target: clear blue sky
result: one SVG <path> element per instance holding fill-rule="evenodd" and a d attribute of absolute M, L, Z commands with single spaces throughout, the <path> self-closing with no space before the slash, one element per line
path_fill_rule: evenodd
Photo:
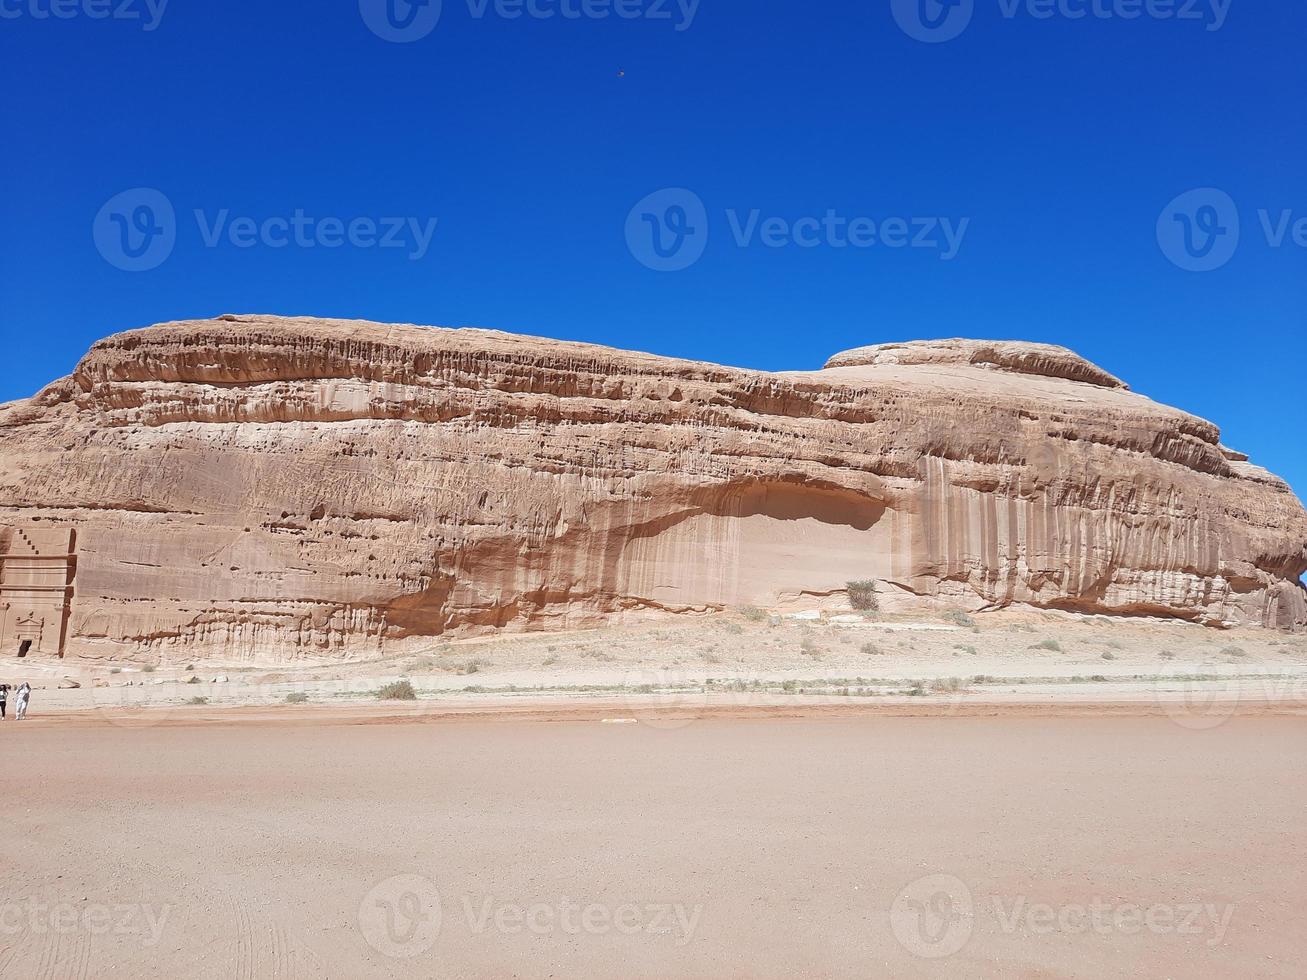
<path fill-rule="evenodd" d="M 690 21 L 675 0 L 659 20 L 650 0 L 620 0 L 641 17 L 506 17 L 477 0 L 444 0 L 438 24 L 422 39 L 392 44 L 369 27 L 358 0 L 329 3 L 171 0 L 156 21 L 159 0 L 111 0 L 141 19 L 93 18 L 101 0 L 62 0 L 71 18 L 43 17 L 52 0 L 0 0 L 0 75 L 6 173 L 0 203 L 0 327 L 13 353 L 0 380 L 0 400 L 24 396 L 69 370 L 96 337 L 152 322 L 233 312 L 270 312 L 493 327 L 767 369 L 818 367 L 831 352 L 867 343 L 948 335 L 1064 343 L 1130 381 L 1135 389 L 1218 422 L 1230 444 L 1307 489 L 1300 406 L 1307 342 L 1307 247 L 1267 242 L 1257 211 L 1307 217 L 1306 3 L 1196 0 L 1204 21 L 1121 16 L 1146 0 L 1060 0 L 1070 13 L 1093 2 L 1109 16 L 1040 16 L 1041 0 L 976 0 L 964 31 L 944 43 L 923 43 L 898 26 L 890 0 L 700 0 Z M 969 218 L 955 257 L 927 248 L 796 246 L 736 245 L 731 226 L 771 218 Z M 297 209 L 309 217 L 439 219 L 428 251 L 413 261 L 414 248 L 236 246 L 227 231 L 206 247 L 203 226 L 220 219 L 293 217 Z M 662 188 L 688 188 L 704 203 L 707 236 L 702 258 L 678 272 L 653 271 L 628 247 L 627 218 L 637 201 Z M 152 271 L 128 272 L 107 261 L 91 231 L 106 201 L 139 186 L 159 190 L 176 210 L 175 247 Z M 1241 226 L 1239 248 L 1215 271 L 1188 272 L 1166 257 L 1156 227 L 1181 228 L 1164 210 L 1178 194 L 1207 186 L 1227 193 Z M 391 14 L 422 27 L 431 10 L 401 3 Z M 539 10 L 580 9 L 582 0 L 537 0 Z M 965 16 L 927 0 L 926 16 Z M 386 10 L 362 0 L 384 34 Z M 912 17 L 916 0 L 896 1 L 900 17 Z"/>

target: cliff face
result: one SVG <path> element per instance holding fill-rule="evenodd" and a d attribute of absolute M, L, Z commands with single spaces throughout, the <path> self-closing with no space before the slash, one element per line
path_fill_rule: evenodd
<path fill-rule="evenodd" d="M 1307 625 L 1307 598 L 1297 579 L 1307 567 L 1307 512 L 1283 482 L 1220 446 L 1215 425 L 1133 394 L 1118 380 L 1061 347 L 951 340 L 863 349 L 836 356 L 823 371 L 771 374 L 487 331 L 247 316 L 169 324 L 117 335 L 95 344 L 73 373 L 29 400 L 0 407 L 0 524 L 76 529 L 78 552 L 69 651 L 171 643 L 288 655 L 398 647 L 454 630 L 579 627 L 635 610 L 697 611 L 840 591 L 850 579 L 879 579 L 886 593 L 944 598 L 972 609 L 1009 604 L 1293 628 Z"/>

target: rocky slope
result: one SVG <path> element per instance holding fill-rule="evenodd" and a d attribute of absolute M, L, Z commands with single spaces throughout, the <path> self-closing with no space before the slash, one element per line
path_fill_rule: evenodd
<path fill-rule="evenodd" d="M 851 579 L 877 579 L 886 602 L 933 601 L 973 609 L 1011 604 L 1292 628 L 1307 625 L 1307 513 L 1284 482 L 1221 446 L 1217 426 L 1130 392 L 1122 382 L 1063 348 L 1006 342 L 943 341 L 864 348 L 835 356 L 823 371 L 774 374 L 494 332 L 256 316 L 234 316 L 134 330 L 97 342 L 72 374 L 27 400 L 0 407 L 0 524 L 76 528 L 79 550 L 69 652 L 91 653 L 185 644 L 231 653 L 289 656 L 421 646 L 437 635 L 475 630 L 579 627 L 642 611 L 693 612 L 838 594 Z"/>

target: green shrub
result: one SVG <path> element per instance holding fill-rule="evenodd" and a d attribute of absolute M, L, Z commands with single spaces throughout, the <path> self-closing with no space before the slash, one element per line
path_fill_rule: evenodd
<path fill-rule="evenodd" d="M 417 700 L 417 695 L 411 683 L 407 680 L 401 680 L 384 686 L 376 692 L 376 698 L 384 700 L 412 701 Z"/>

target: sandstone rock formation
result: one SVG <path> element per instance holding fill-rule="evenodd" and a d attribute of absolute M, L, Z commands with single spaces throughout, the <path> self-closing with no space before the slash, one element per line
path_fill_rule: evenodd
<path fill-rule="evenodd" d="M 885 593 L 977 609 L 1015 604 L 1112 614 L 1147 614 L 1288 628 L 1307 625 L 1307 513 L 1285 483 L 1221 446 L 1217 426 L 1131 392 L 1117 379 L 1065 349 L 1032 344 L 947 341 L 869 347 L 835 356 L 823 371 L 772 374 L 495 332 L 296 318 L 232 316 L 125 332 L 96 343 L 73 373 L 29 399 L 0 407 L 0 525 L 75 531 L 78 551 L 68 636 L 69 652 L 114 655 L 147 646 L 203 647 L 231 655 L 365 653 L 428 644 L 437 635 L 477 630 L 579 627 L 642 611 L 694 612 L 839 593 L 851 579 L 878 579 Z"/>

